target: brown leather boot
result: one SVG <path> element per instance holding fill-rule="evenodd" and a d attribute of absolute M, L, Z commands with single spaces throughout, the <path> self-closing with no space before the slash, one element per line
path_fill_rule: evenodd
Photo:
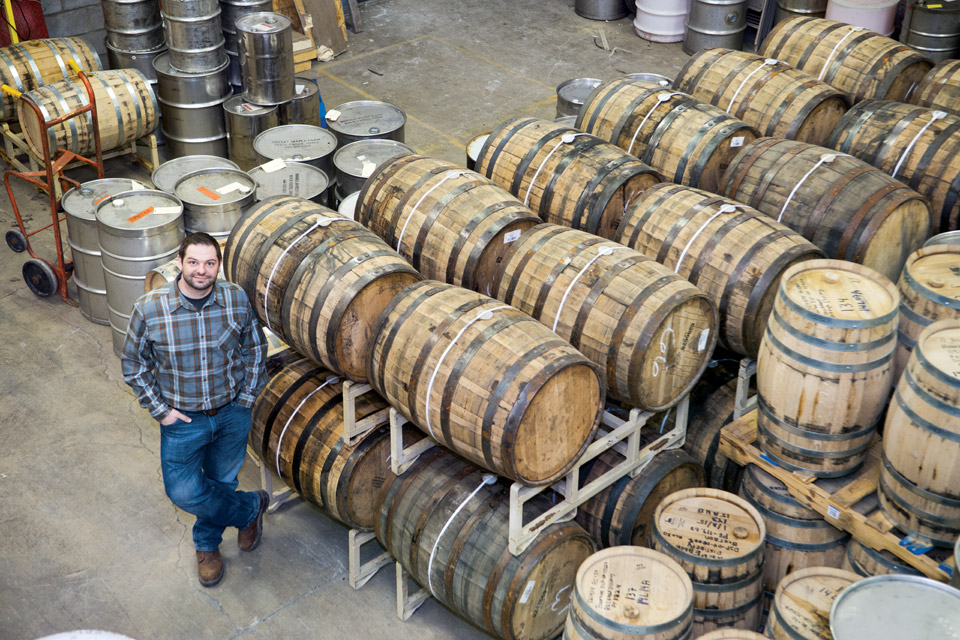
<path fill-rule="evenodd" d="M 220 583 L 224 574 L 224 564 L 219 549 L 212 551 L 197 551 L 198 570 L 199 580 L 200 584 L 205 587 L 213 587 Z"/>
<path fill-rule="evenodd" d="M 269 505 L 270 499 L 270 495 L 264 490 L 259 490 L 258 493 L 260 500 L 259 510 L 252 524 L 238 533 L 238 545 L 241 551 L 253 551 L 258 545 L 262 536 L 262 525 L 264 513 Z"/>

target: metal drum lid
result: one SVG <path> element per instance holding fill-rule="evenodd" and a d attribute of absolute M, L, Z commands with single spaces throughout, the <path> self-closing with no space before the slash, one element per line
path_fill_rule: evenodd
<path fill-rule="evenodd" d="M 320 169 L 311 165 L 293 162 L 285 163 L 281 166 L 272 163 L 284 161 L 272 161 L 254 168 L 247 172 L 256 183 L 257 189 L 256 199 L 261 200 L 274 196 L 286 195 L 308 199 L 313 199 L 326 191 L 329 185 L 329 177 Z"/>
<path fill-rule="evenodd" d="M 184 204 L 189 205 L 221 206 L 242 200 L 252 193 L 256 187 L 254 180 L 247 174 L 239 169 L 219 168 L 209 168 L 187 174 L 177 182 L 174 193 Z"/>
<path fill-rule="evenodd" d="M 474 169 L 479 156 L 480 152 L 491 133 L 487 132 L 471 139 L 466 146 L 466 155 L 470 164 L 467 168 Z"/>
<path fill-rule="evenodd" d="M 316 82 L 308 78 L 299 77 L 295 77 L 295 99 L 299 100 L 308 98 L 319 93 L 319 90 Z"/>
<path fill-rule="evenodd" d="M 283 15 L 269 12 L 258 12 L 246 14 L 236 19 L 235 26 L 238 32 L 242 32 L 258 34 L 269 34 L 291 29 L 292 25 L 290 19 Z"/>
<path fill-rule="evenodd" d="M 346 196 L 340 203 L 338 208 L 338 212 L 345 217 L 352 219 L 356 219 L 355 216 L 360 192 L 355 192 Z"/>
<path fill-rule="evenodd" d="M 305 162 L 325 157 L 331 154 L 337 146 L 336 136 L 323 128 L 311 125 L 292 124 L 275 127 L 267 130 L 258 135 L 254 141 L 253 145 L 256 152 L 265 158 L 272 159 L 282 158 L 286 161 Z"/>
<path fill-rule="evenodd" d="M 924 243 L 924 247 L 941 244 L 960 244 L 960 231 L 947 231 L 931 237 Z"/>
<path fill-rule="evenodd" d="M 596 87 L 601 84 L 601 80 L 593 78 L 576 78 L 564 82 L 557 86 L 556 91 L 558 98 L 558 103 L 572 106 L 574 110 L 578 110 Z M 565 110 L 562 115 L 573 115 Z"/>
<path fill-rule="evenodd" d="M 329 128 L 348 137 L 370 137 L 383 136 L 403 128 L 406 121 L 406 114 L 398 107 L 388 103 L 377 101 L 362 100 L 344 103 L 331 110 L 327 110 L 326 119 Z"/>
<path fill-rule="evenodd" d="M 171 194 L 156 190 L 136 190 L 113 195 L 99 204 L 96 211 L 96 218 L 99 223 L 113 229 L 141 231 L 163 227 L 180 218 L 182 214 L 183 206 L 180 200 Z"/>
<path fill-rule="evenodd" d="M 187 174 L 206 168 L 226 168 L 239 169 L 238 165 L 227 159 L 209 155 L 189 155 L 170 160 L 158 166 L 151 176 L 151 180 L 157 189 L 172 194 L 178 181 Z"/>
<path fill-rule="evenodd" d="M 664 88 L 672 88 L 672 80 L 668 77 L 660 74 L 640 72 L 641 73 L 636 73 L 626 74 L 622 77 L 632 80 L 644 82 L 658 85 Z"/>
<path fill-rule="evenodd" d="M 232 114 L 243 116 L 256 117 L 261 117 L 274 111 L 277 109 L 276 105 L 267 105 L 265 106 L 253 104 L 244 100 L 243 95 L 235 95 L 224 102 L 224 109 Z"/>
<path fill-rule="evenodd" d="M 365 178 L 369 177 L 380 164 L 398 155 L 406 153 L 414 153 L 413 149 L 402 143 L 393 140 L 381 139 L 372 139 L 368 140 L 361 140 L 350 143 L 337 150 L 333 157 L 333 162 L 337 171 L 354 177 Z"/>
<path fill-rule="evenodd" d="M 830 615 L 830 631 L 834 640 L 874 640 L 882 638 L 895 638 L 899 640 L 923 640 L 960 638 L 960 590 L 925 577 L 893 574 L 877 576 L 859 581 L 846 588 L 833 603 Z"/>
<path fill-rule="evenodd" d="M 554 119 L 554 122 L 567 127 L 576 128 L 577 115 L 568 115 L 566 116 L 561 116 Z"/>
<path fill-rule="evenodd" d="M 146 190 L 147 186 L 135 180 L 120 178 L 108 178 L 89 181 L 81 184 L 79 189 L 73 188 L 64 193 L 61 202 L 64 212 L 71 216 L 81 219 L 90 220 L 95 220 L 97 205 L 111 196 L 123 192 L 137 190 Z"/>

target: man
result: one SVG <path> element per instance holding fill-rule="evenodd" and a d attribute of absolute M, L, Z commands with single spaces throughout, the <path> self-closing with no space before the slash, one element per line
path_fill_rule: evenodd
<path fill-rule="evenodd" d="M 139 298 L 132 310 L 121 361 L 124 381 L 132 387 L 141 404 L 161 425 L 161 468 L 166 494 L 176 506 L 196 516 L 193 539 L 197 554 L 199 581 L 205 588 L 217 585 L 225 570 L 219 547 L 226 526 L 238 527 L 238 545 L 243 552 L 253 550 L 261 539 L 263 515 L 270 501 L 266 491 L 250 492 L 236 491 L 251 422 L 251 408 L 265 380 L 266 341 L 243 290 L 235 284 L 217 280 L 222 256 L 218 243 L 206 233 L 192 233 L 182 241 L 177 259 L 181 272 L 176 280 Z"/>

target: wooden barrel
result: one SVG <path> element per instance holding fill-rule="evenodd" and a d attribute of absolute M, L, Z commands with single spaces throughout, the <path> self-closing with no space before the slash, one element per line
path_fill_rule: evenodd
<path fill-rule="evenodd" d="M 883 451 L 879 490 L 881 510 L 902 530 L 926 536 L 939 545 L 951 547 L 960 535 L 960 319 L 951 319 L 933 323 L 921 332 L 888 410 L 884 428 Z"/>
<path fill-rule="evenodd" d="M 786 575 L 803 568 L 815 566 L 838 566 L 844 555 L 845 546 L 851 538 L 848 534 L 836 528 L 814 511 L 800 504 L 789 493 L 786 486 L 776 478 L 755 465 L 747 465 L 739 494 L 759 511 L 763 517 L 767 530 L 763 573 L 765 590 L 773 594 L 780 582 Z"/>
<path fill-rule="evenodd" d="M 718 308 L 720 321 L 720 339 L 727 348 L 749 357 L 756 357 L 782 272 L 796 262 L 824 256 L 822 252 L 796 232 L 752 208 L 704 191 L 664 182 L 647 189 L 628 208 L 615 240 L 652 258 L 688 280 L 709 295 Z"/>
<path fill-rule="evenodd" d="M 573 521 L 546 526 L 530 547 L 515 557 L 509 551 L 509 486 L 439 447 L 426 453 L 402 476 L 390 474 L 382 491 L 375 531 L 378 540 L 421 586 L 448 608 L 490 634 L 508 640 L 550 640 L 558 636 L 563 625 L 578 567 L 596 549 L 592 539 Z M 527 504 L 541 510 L 549 507 L 549 500 L 541 494 Z"/>
<path fill-rule="evenodd" d="M 683 449 L 702 465 L 705 472 L 706 486 L 726 491 L 735 492 L 740 483 L 742 466 L 728 459 L 720 450 L 720 433 L 723 427 L 733 421 L 736 398 L 737 378 L 736 370 L 727 373 L 717 372 L 720 366 L 707 369 L 690 394 L 690 409 L 686 434 Z"/>
<path fill-rule="evenodd" d="M 762 56 L 781 60 L 848 94 L 854 102 L 865 99 L 875 98 L 903 101 L 933 66 L 933 61 L 907 46 L 863 28 L 820 18 L 795 17 L 777 24 L 764 40 L 758 52 Z"/>
<path fill-rule="evenodd" d="M 559 224 L 610 238 L 619 224 L 627 204 L 646 188 L 661 181 L 661 176 L 650 167 L 618 148 L 584 132 L 549 121 L 516 117 L 503 123 L 490 134 L 479 153 L 475 169 L 516 196 L 547 222 Z"/>
<path fill-rule="evenodd" d="M 693 586 L 688 575 L 676 561 L 658 551 L 632 546 L 618 546 L 600 551 L 587 558 L 577 572 L 573 596 L 563 635 L 563 640 L 630 640 L 638 637 L 647 640 L 684 640 L 690 637 L 692 621 Z"/>
<path fill-rule="evenodd" d="M 82 70 L 88 73 L 102 69 L 102 64 L 96 50 L 88 45 L 84 39 L 74 37 L 28 40 L 0 48 L 0 84 L 5 84 L 22 92 L 27 92 L 49 83 L 66 79 L 73 73 L 67 63 L 72 58 Z M 17 99 L 3 92 L 0 96 L 0 122 L 12 122 L 17 120 Z"/>
<path fill-rule="evenodd" d="M 677 491 L 704 485 L 704 470 L 687 454 L 681 450 L 660 451 L 636 478 L 627 475 L 600 492 L 577 509 L 576 520 L 603 548 L 621 545 L 647 546 L 651 531 L 654 511 L 663 498 Z M 580 468 L 584 484 L 595 480 L 615 467 L 624 457 L 610 449 Z"/>
<path fill-rule="evenodd" d="M 895 574 L 922 575 L 920 571 L 908 565 L 902 563 L 898 558 L 888 551 L 879 551 L 861 543 L 854 538 L 847 543 L 846 552 L 839 568 L 855 573 L 860 576 L 867 577 L 878 575 Z"/>
<path fill-rule="evenodd" d="M 621 78 L 599 85 L 586 100 L 577 120 L 577 128 L 611 142 L 658 170 L 670 181 L 715 192 L 729 163 L 744 144 L 751 142 L 760 135 L 756 129 L 706 102 L 679 91 L 668 90 L 656 84 Z"/>
<path fill-rule="evenodd" d="M 900 379 L 916 341 L 923 329 L 933 322 L 948 319 L 960 319 L 960 245 L 933 245 L 926 246 L 911 254 L 904 266 L 897 285 L 901 300 L 897 350 L 896 349 L 894 384 Z"/>
<path fill-rule="evenodd" d="M 899 180 L 930 200 L 931 210 L 931 234 L 953 230 L 960 226 L 960 117 L 948 113 L 896 102 L 879 100 L 865 100 L 854 106 L 839 123 L 826 146 L 851 154 Z"/>
<path fill-rule="evenodd" d="M 693 640 L 766 640 L 764 636 L 754 631 L 730 628 L 723 628 L 712 631 Z"/>
<path fill-rule="evenodd" d="M 372 230 L 406 259 L 426 278 L 447 282 L 491 296 L 498 265 L 522 232 L 542 221 L 519 201 L 496 184 L 478 174 L 446 162 L 417 155 L 400 155 L 380 165 L 364 184 L 358 200 L 357 220 Z"/>
<path fill-rule="evenodd" d="M 755 127 L 765 136 L 793 139 L 814 144 L 824 144 L 838 122 L 849 107 L 850 102 L 846 95 L 814 77 L 783 62 L 744 52 L 727 49 L 708 49 L 698 53 L 688 60 L 673 82 L 675 88 L 707 101 L 731 115 Z"/>
<path fill-rule="evenodd" d="M 263 325 L 277 333 L 299 352 L 354 380 L 366 380 L 373 328 L 381 312 L 399 291 L 419 280 L 419 274 L 377 236 L 357 223 L 310 201 L 288 196 L 275 196 L 262 201 L 251 207 L 233 229 L 224 251 L 224 271 L 227 279 L 243 287 Z"/>
<path fill-rule="evenodd" d="M 831 636 L 829 623 L 830 613 L 833 602 L 845 588 L 858 581 L 860 577 L 853 573 L 830 567 L 810 567 L 792 573 L 785 577 L 777 587 L 766 628 L 766 635 L 774 640 L 829 640 Z"/>
<path fill-rule="evenodd" d="M 92 72 L 88 77 L 96 102 L 102 151 L 119 148 L 155 131 L 159 118 L 158 105 L 149 81 L 142 72 L 136 69 Z M 54 82 L 32 90 L 23 95 L 41 108 L 46 120 L 53 120 L 89 103 L 87 92 L 79 78 Z M 81 155 L 95 154 L 94 130 L 91 113 L 86 114 L 51 127 L 47 131 L 51 156 L 60 147 Z M 18 118 L 27 144 L 36 155 L 42 158 L 42 132 L 35 111 L 20 100 L 17 104 Z"/>
<path fill-rule="evenodd" d="M 340 377 L 307 359 L 300 358 L 273 375 L 258 396 L 252 411 L 252 425 L 248 440 L 250 448 L 259 455 L 262 463 L 305 499 L 322 508 L 335 519 L 354 529 L 371 530 L 375 522 L 377 495 L 391 473 L 388 458 L 390 454 L 389 428 L 382 427 L 368 433 L 357 444 L 350 446 L 341 441 L 344 422 L 343 385 Z M 374 393 L 366 393 L 356 399 L 356 420 L 389 410 L 387 403 Z"/>
<path fill-rule="evenodd" d="M 585 232 L 544 223 L 521 235 L 501 265 L 493 296 L 538 319 L 600 367 L 610 396 L 646 410 L 657 411 L 673 406 L 691 389 L 709 362 L 717 337 L 717 310 L 707 295 L 657 262 L 626 247 Z"/>
<path fill-rule="evenodd" d="M 892 280 L 897 278 L 908 255 L 921 246 L 929 233 L 930 215 L 928 202 L 912 189 L 860 160 L 825 148 L 796 141 L 764 138 L 746 146 L 734 160 L 724 178 L 721 194 L 758 209 L 802 235 L 825 252 L 828 257 L 861 263 L 878 271 Z"/>
<path fill-rule="evenodd" d="M 892 379 L 899 297 L 893 284 L 877 273 L 857 264 L 832 260 L 813 260 L 796 265 L 785 271 L 760 350 L 757 368 L 759 442 L 762 450 L 784 468 L 805 470 L 818 477 L 837 477 L 855 470 L 863 461 L 888 398 Z"/>
<path fill-rule="evenodd" d="M 410 421 L 443 445 L 486 469 L 532 486 L 548 484 L 565 474 L 582 454 L 598 426 L 603 410 L 604 392 L 599 369 L 565 341 L 523 312 L 475 292 L 433 281 L 423 281 L 400 292 L 383 311 L 374 332 L 370 364 L 370 384 Z"/>
<path fill-rule="evenodd" d="M 762 606 L 765 526 L 760 513 L 746 501 L 732 493 L 708 488 L 693 488 L 680 491 L 665 498 L 655 510 L 651 539 L 653 548 L 676 560 L 691 578 L 694 592 L 693 637 L 722 627 L 757 628 Z"/>
<path fill-rule="evenodd" d="M 927 73 L 914 90 L 906 99 L 907 102 L 932 109 L 940 109 L 956 115 L 960 115 L 960 60 L 949 59 L 940 61 L 934 68 Z"/>

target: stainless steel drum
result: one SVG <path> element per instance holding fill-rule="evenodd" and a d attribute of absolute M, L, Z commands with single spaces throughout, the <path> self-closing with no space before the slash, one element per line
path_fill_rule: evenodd
<path fill-rule="evenodd" d="M 157 190 L 136 190 L 113 195 L 99 203 L 95 213 L 106 291 L 110 325 L 112 330 L 114 352 L 120 356 L 133 304 L 144 292 L 145 279 L 150 270 L 169 261 L 176 255 L 184 234 L 181 202 L 174 196 Z"/>
<path fill-rule="evenodd" d="M 106 40 L 109 45 L 121 50 L 132 52 L 155 50 L 165 43 L 159 3 L 155 0 L 100 0 L 104 21 L 104 27 L 107 33 Z"/>
<path fill-rule="evenodd" d="M 331 182 L 327 175 L 320 169 L 312 165 L 294 162 L 286 163 L 282 161 L 272 161 L 252 169 L 248 173 L 256 183 L 256 200 L 260 201 L 273 196 L 285 195 L 306 199 L 324 205 L 328 204 L 328 192 Z M 283 164 L 274 165 L 274 162 Z"/>
<path fill-rule="evenodd" d="M 224 36 L 226 50 L 235 54 L 238 52 L 236 21 L 241 17 L 251 13 L 268 12 L 272 11 L 272 0 L 220 0 L 221 16 L 221 25 Z"/>
<path fill-rule="evenodd" d="M 358 140 L 375 138 L 392 139 L 400 142 L 404 142 L 405 113 L 400 108 L 385 102 L 366 100 L 346 102 L 326 112 L 326 124 L 334 133 L 341 146 Z"/>
<path fill-rule="evenodd" d="M 359 197 L 359 192 L 354 192 L 344 197 L 338 207 L 338 213 L 350 219 L 356 219 L 356 209 Z"/>
<path fill-rule="evenodd" d="M 575 0 L 574 8 L 576 13 L 582 17 L 593 20 L 599 20 L 603 21 L 616 20 L 625 17 L 628 13 L 623 0 Z"/>
<path fill-rule="evenodd" d="M 242 214 L 242 209 L 254 201 L 256 184 L 250 176 L 240 169 L 208 168 L 186 174 L 177 182 L 173 194 L 183 202 L 183 222 L 185 233 L 204 232 L 216 238 L 226 238 Z"/>
<path fill-rule="evenodd" d="M 960 51 L 960 3 L 940 0 L 909 0 L 904 14 L 901 38 L 903 42 L 938 62 L 946 59 L 955 58 Z"/>
<path fill-rule="evenodd" d="M 402 143 L 392 140 L 373 139 L 354 142 L 341 147 L 334 153 L 333 162 L 338 192 L 343 195 L 347 195 L 362 188 L 365 181 L 376 169 L 379 165 L 396 156 L 402 154 L 414 153 L 413 149 Z"/>
<path fill-rule="evenodd" d="M 252 104 L 246 101 L 243 96 L 235 95 L 228 99 L 223 104 L 228 135 L 229 156 L 242 170 L 249 170 L 258 164 L 258 159 L 253 147 L 253 141 L 259 134 L 268 129 L 278 126 L 278 110 L 276 106 L 263 106 Z"/>
<path fill-rule="evenodd" d="M 573 115 L 568 116 L 563 116 L 555 118 L 554 121 L 555 122 L 562 125 L 567 127 L 576 128 L 576 122 L 579 116 Z"/>
<path fill-rule="evenodd" d="M 593 78 L 577 78 L 568 80 L 557 86 L 556 91 L 557 96 L 556 113 L 557 118 L 565 116 L 577 116 L 585 100 L 595 88 L 601 84 L 601 80 Z"/>
<path fill-rule="evenodd" d="M 682 50 L 690 55 L 705 49 L 714 48 L 741 49 L 746 26 L 747 8 L 748 0 L 692 0 L 687 18 L 686 26 L 687 30 L 683 40 Z"/>
<path fill-rule="evenodd" d="M 236 20 L 240 71 L 244 98 L 250 102 L 263 105 L 277 105 L 293 99 L 295 95 L 292 24 L 289 18 L 280 14 L 268 12 L 246 14 Z"/>
<path fill-rule="evenodd" d="M 672 88 L 672 80 L 668 77 L 660 74 L 641 72 L 639 73 L 634 73 L 626 74 L 622 77 L 632 80 L 656 84 L 664 88 Z"/>
<path fill-rule="evenodd" d="M 881 638 L 895 638 L 899 640 L 923 640 L 960 638 L 960 590 L 926 577 L 893 574 L 870 577 L 850 585 L 834 600 L 829 616 L 830 634 L 834 640 L 873 640 Z"/>
<path fill-rule="evenodd" d="M 492 134 L 489 132 L 476 136 L 469 141 L 465 147 L 466 157 L 466 167 L 471 170 L 475 170 L 476 163 L 479 157 L 479 153 L 487 139 Z M 576 118 L 575 116 L 570 116 L 575 122 Z"/>
<path fill-rule="evenodd" d="M 307 124 L 315 126 L 322 126 L 319 94 L 319 90 L 315 81 L 306 78 L 296 77 L 295 82 L 295 95 L 293 99 L 278 106 L 278 112 L 280 124 Z"/>
<path fill-rule="evenodd" d="M 337 146 L 337 140 L 333 133 L 320 127 L 296 124 L 298 125 L 282 125 L 263 132 L 254 140 L 254 149 L 261 163 L 280 158 L 287 162 L 303 162 L 320 168 L 334 182 L 331 158 Z"/>
<path fill-rule="evenodd" d="M 106 295 L 106 287 L 102 265 L 97 225 L 95 214 L 98 203 L 121 192 L 146 189 L 144 185 L 134 180 L 118 178 L 109 178 L 87 182 L 64 193 L 61 203 L 66 219 L 69 245 L 71 249 L 74 272 L 73 278 L 78 290 L 78 299 L 82 315 L 93 323 L 109 325 L 109 314 Z"/>
<path fill-rule="evenodd" d="M 124 51 L 113 46 L 108 42 L 104 42 L 107 49 L 109 65 L 111 69 L 122 69 L 133 68 L 139 70 L 147 79 L 155 96 L 159 94 L 157 74 L 152 61 L 166 51 L 166 44 L 161 40 L 160 46 L 151 51 Z M 161 125 L 154 132 L 158 144 L 163 144 L 165 140 L 162 132 Z"/>
<path fill-rule="evenodd" d="M 201 154 L 227 156 L 227 136 L 224 113 L 222 105 L 232 94 L 227 75 L 227 62 L 225 61 L 215 70 L 202 73 L 185 73 L 171 67 L 169 52 L 157 56 L 153 62 L 158 80 L 157 98 L 160 105 L 162 128 L 167 141 L 168 158 Z"/>
<path fill-rule="evenodd" d="M 823 18 L 826 12 L 828 0 L 776 0 L 775 24 L 793 17 L 804 17 Z"/>
<path fill-rule="evenodd" d="M 220 19 L 221 13 L 218 0 L 163 0 L 161 13 L 164 20 L 166 39 L 170 57 L 170 65 L 175 69 L 183 72 L 198 73 L 210 71 L 217 69 L 226 62 L 223 36 Z"/>
<path fill-rule="evenodd" d="M 960 245 L 960 230 L 956 230 L 952 231 L 949 231 L 938 234 L 931 237 L 924 243 L 924 247 L 941 244 L 956 244 Z"/>
<path fill-rule="evenodd" d="M 156 168 L 150 178 L 157 189 L 173 195 L 177 183 L 183 176 L 205 168 L 223 168 L 240 169 L 235 163 L 225 158 L 205 155 L 192 155 L 169 160 Z"/>

